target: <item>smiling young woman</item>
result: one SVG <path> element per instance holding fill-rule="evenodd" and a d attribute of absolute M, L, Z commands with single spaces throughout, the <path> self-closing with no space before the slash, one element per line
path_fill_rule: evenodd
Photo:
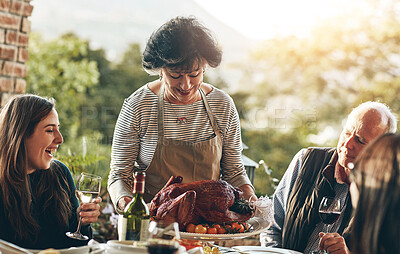
<path fill-rule="evenodd" d="M 58 115 L 54 107 L 48 114 L 48 115 L 39 122 L 33 132 L 26 140 L 26 147 L 28 151 L 32 151 L 28 155 L 28 174 L 33 173 L 37 169 L 49 169 L 51 161 L 53 157 L 53 153 L 57 150 L 59 145 L 63 142 L 63 138 L 60 132 L 59 127 Z"/>
<path fill-rule="evenodd" d="M 0 116 L 0 239 L 6 240 L 22 247 L 33 249 L 62 248 L 87 244 L 87 241 L 77 241 L 66 237 L 65 232 L 75 230 L 78 224 L 77 213 L 82 216 L 84 226 L 81 230 L 90 237 L 92 233 L 89 223 L 97 221 L 99 213 L 99 204 L 101 197 L 94 204 L 84 204 L 80 206 L 75 195 L 75 184 L 69 169 L 62 163 L 53 159 L 53 154 L 64 140 L 59 129 L 58 116 L 53 101 L 34 95 L 22 95 L 11 99 L 2 110 Z"/>

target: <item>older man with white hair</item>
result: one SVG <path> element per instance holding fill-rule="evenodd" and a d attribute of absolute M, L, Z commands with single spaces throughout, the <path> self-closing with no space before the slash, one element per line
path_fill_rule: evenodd
<path fill-rule="evenodd" d="M 384 133 L 394 133 L 397 129 L 397 122 L 396 118 L 385 104 L 369 101 L 358 106 L 349 114 L 346 124 L 341 134 L 336 148 L 321 148 L 313 147 L 301 150 L 296 154 L 279 184 L 274 194 L 274 225 L 265 233 L 261 234 L 260 241 L 263 246 L 276 246 L 299 251 L 307 254 L 320 249 L 326 250 L 330 253 L 350 253 L 348 245 L 342 236 L 343 232 L 346 232 L 351 218 L 352 208 L 349 196 L 349 182 L 348 177 L 352 168 L 352 164 L 356 157 L 368 143 Z M 341 200 L 341 215 L 331 226 L 328 234 L 321 233 L 326 228 L 319 215 L 319 204 L 324 195 Z"/>

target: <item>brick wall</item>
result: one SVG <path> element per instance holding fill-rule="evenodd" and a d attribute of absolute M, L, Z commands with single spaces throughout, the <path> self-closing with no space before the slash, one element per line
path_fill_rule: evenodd
<path fill-rule="evenodd" d="M 27 73 L 26 64 L 28 57 L 28 46 L 30 27 L 30 22 L 28 18 L 32 13 L 34 7 L 30 4 L 31 0 L 0 0 L 0 106 L 3 106 L 9 98 L 16 94 L 20 94 L 25 92 L 26 84 L 25 78 Z"/>

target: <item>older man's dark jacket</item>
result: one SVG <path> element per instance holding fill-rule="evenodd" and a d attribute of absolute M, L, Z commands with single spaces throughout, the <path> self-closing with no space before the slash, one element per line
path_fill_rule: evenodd
<path fill-rule="evenodd" d="M 335 148 L 308 148 L 303 161 L 301 169 L 300 167 L 299 175 L 289 195 L 284 225 L 282 229 L 282 247 L 299 251 L 304 252 L 309 239 L 317 224 L 321 221 L 318 210 L 321 199 L 325 196 L 335 197 L 334 186 L 336 182 L 334 176 L 335 168 L 337 161 L 337 154 Z M 351 203 L 347 197 L 346 202 L 347 203 L 342 222 L 338 230 L 338 234 L 342 234 L 344 230 L 348 225 L 350 220 L 352 208 Z"/>

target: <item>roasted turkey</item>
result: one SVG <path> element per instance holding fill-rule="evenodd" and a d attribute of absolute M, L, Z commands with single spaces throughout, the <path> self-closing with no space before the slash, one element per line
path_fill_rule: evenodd
<path fill-rule="evenodd" d="M 178 176 L 172 176 L 164 187 L 156 195 L 150 204 L 150 215 L 157 221 L 163 221 L 168 224 L 174 222 L 178 222 L 181 229 L 185 228 L 190 223 L 196 224 L 205 222 L 218 223 L 237 221 L 245 221 L 253 216 L 254 210 L 241 197 L 243 192 L 238 188 L 234 187 L 223 180 L 206 180 L 189 183 L 182 183 L 182 177 Z"/>

